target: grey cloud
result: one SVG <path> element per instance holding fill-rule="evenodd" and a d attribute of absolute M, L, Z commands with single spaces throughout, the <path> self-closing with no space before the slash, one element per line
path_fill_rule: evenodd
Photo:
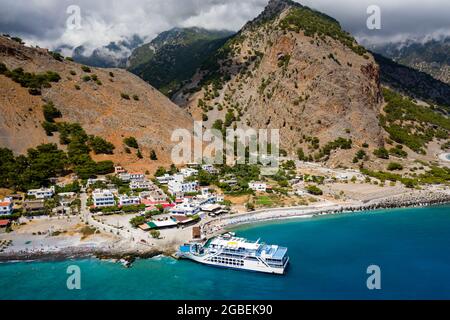
<path fill-rule="evenodd" d="M 268 0 L 95 0 L 0 0 L 0 32 L 21 36 L 30 43 L 52 48 L 63 45 L 72 46 L 84 45 L 89 51 L 105 45 L 112 41 L 118 41 L 135 34 L 149 40 L 161 32 L 176 26 L 198 26 L 207 28 L 237 30 L 263 10 Z M 428 36 L 450 35 L 450 0 L 429 0 L 425 2 L 417 0 L 304 0 L 299 2 L 326 13 L 338 19 L 346 29 L 366 43 L 413 38 L 421 39 Z M 366 26 L 366 8 L 373 4 L 379 5 L 382 11 L 382 30 L 369 31 Z M 67 17 L 66 10 L 69 5 L 77 5 L 81 7 L 83 29 L 79 30 L 67 30 L 65 25 Z"/>

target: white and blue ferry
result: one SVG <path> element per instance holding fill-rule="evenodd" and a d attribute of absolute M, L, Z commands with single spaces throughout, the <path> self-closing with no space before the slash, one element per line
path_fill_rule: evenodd
<path fill-rule="evenodd" d="M 178 255 L 181 258 L 189 259 L 203 264 L 212 266 L 275 274 L 284 274 L 289 261 L 288 250 L 287 248 L 274 245 L 269 245 L 255 241 L 249 241 L 246 239 L 237 237 L 232 233 L 229 233 L 210 239 L 203 244 L 187 244 L 180 247 Z"/>

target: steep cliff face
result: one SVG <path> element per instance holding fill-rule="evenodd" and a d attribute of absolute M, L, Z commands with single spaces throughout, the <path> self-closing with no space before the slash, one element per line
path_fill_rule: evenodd
<path fill-rule="evenodd" d="M 205 125 L 210 126 L 219 119 L 224 120 L 225 126 L 239 126 L 257 128 L 272 128 L 281 129 L 281 142 L 284 149 L 293 152 L 300 148 L 314 152 L 309 142 L 313 137 L 319 139 L 321 146 L 338 138 L 352 139 L 355 148 L 365 143 L 375 147 L 383 143 L 383 133 L 377 118 L 382 107 L 382 98 L 380 90 L 379 68 L 373 57 L 342 29 L 336 20 L 293 2 L 284 0 L 272 0 L 262 14 L 249 23 L 217 52 L 187 86 L 175 96 L 174 101 L 188 109 L 195 118 L 207 120 Z M 337 153 L 336 158 L 342 157 Z"/>
<path fill-rule="evenodd" d="M 158 165 L 171 163 L 169 158 L 171 145 L 170 139 L 173 130 L 180 128 L 192 128 L 192 119 L 188 113 L 174 104 L 162 94 L 135 75 L 121 69 L 101 69 L 93 68 L 87 73 L 81 65 L 55 57 L 46 50 L 26 47 L 7 38 L 0 37 L 0 61 L 10 71 L 21 67 L 26 72 L 40 74 L 50 71 L 57 73 L 61 79 L 57 82 L 51 83 L 51 87 L 43 86 L 41 95 L 31 95 L 29 90 L 5 75 L 0 74 L 0 146 L 9 148 L 18 153 L 23 153 L 29 148 L 43 143 L 59 141 L 58 134 L 52 137 L 47 136 L 41 124 L 44 120 L 42 105 L 50 100 L 62 114 L 62 118 L 57 120 L 72 123 L 80 123 L 88 134 L 100 136 L 113 143 L 116 148 L 113 155 L 95 156 L 100 160 L 112 160 L 137 170 L 152 169 Z M 144 158 L 139 160 L 134 151 L 130 154 L 124 152 L 123 139 L 130 136 L 137 137 Z M 149 154 L 154 149 L 158 155 L 159 161 L 151 161 Z"/>

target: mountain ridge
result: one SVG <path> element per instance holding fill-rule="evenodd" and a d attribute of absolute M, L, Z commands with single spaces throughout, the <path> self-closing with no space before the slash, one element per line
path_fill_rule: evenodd
<path fill-rule="evenodd" d="M 372 50 L 377 53 L 391 59 L 396 62 L 409 67 L 428 74 L 438 80 L 450 85 L 450 37 L 446 37 L 441 39 L 422 42 L 412 41 L 412 40 L 399 43 L 391 43 L 375 46 L 373 46 Z"/>
<path fill-rule="evenodd" d="M 233 32 L 224 30 L 208 30 L 201 28 L 194 27 L 192 28 L 174 28 L 160 34 L 149 43 L 143 45 L 135 49 L 129 58 L 127 64 L 127 69 L 133 73 L 138 75 L 143 79 L 154 86 L 165 94 L 169 96 L 183 85 L 183 82 L 191 78 L 207 56 L 221 46 Z"/>
<path fill-rule="evenodd" d="M 372 149 L 383 145 L 384 135 L 377 118 L 382 109 L 382 100 L 378 67 L 372 56 L 363 49 L 340 25 L 335 19 L 294 2 L 280 0 L 269 2 L 268 7 L 256 18 L 244 26 L 234 37 L 230 38 L 202 68 L 188 84 L 173 97 L 176 103 L 187 108 L 197 120 L 205 120 L 206 127 L 217 126 L 219 121 L 223 127 L 281 128 L 282 147 L 292 154 L 302 147 L 312 153 L 319 151 L 309 144 L 311 140 L 319 140 L 322 146 L 340 139 L 350 139 L 358 146 L 369 141 Z M 338 155 L 334 155 L 333 163 L 337 165 L 341 162 Z M 352 161 L 343 157 L 342 164 Z M 342 121 L 336 123 L 336 117 Z"/>

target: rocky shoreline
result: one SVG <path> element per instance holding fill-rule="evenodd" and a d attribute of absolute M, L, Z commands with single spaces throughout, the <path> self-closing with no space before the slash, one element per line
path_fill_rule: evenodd
<path fill-rule="evenodd" d="M 245 225 L 278 220 L 282 220 L 298 218 L 305 218 L 317 216 L 361 212 L 388 209 L 408 208 L 450 204 L 450 192 L 439 192 L 422 191 L 413 193 L 371 201 L 364 203 L 341 205 L 336 204 L 320 208 L 282 208 L 262 210 L 258 212 L 251 212 L 235 216 L 213 220 L 202 226 L 206 237 L 212 237 L 224 232 L 228 229 L 232 229 L 242 225 Z"/>
<path fill-rule="evenodd" d="M 228 228 L 234 228 L 240 225 L 264 222 L 268 221 L 336 214 L 340 214 L 387 209 L 421 207 L 439 205 L 445 205 L 450 203 L 450 192 L 438 192 L 422 191 L 383 199 L 370 201 L 364 204 L 344 205 L 334 205 L 330 207 L 318 208 L 283 208 L 263 210 L 261 213 L 254 212 L 236 216 L 232 216 L 211 221 L 203 226 L 211 232 L 206 232 L 206 236 L 210 237 L 223 232 Z M 0 253 L 0 263 L 20 261 L 53 261 L 74 260 L 96 258 L 102 260 L 122 261 L 127 264 L 131 264 L 137 259 L 149 259 L 160 255 L 171 256 L 174 254 L 174 250 L 169 251 L 159 250 L 154 248 L 147 250 L 106 249 L 70 247 L 55 251 L 29 252 L 25 251 L 5 253 Z M 213 225 L 216 227 L 214 231 L 210 229 Z"/>
<path fill-rule="evenodd" d="M 168 255 L 171 253 L 153 249 L 148 251 L 110 251 L 94 249 L 66 248 L 57 252 L 17 252 L 4 254 L 0 254 L 0 263 L 5 262 L 50 261 L 55 262 L 53 261 L 75 260 L 95 258 L 101 260 L 125 261 L 132 264 L 137 259 L 149 259 L 163 254 Z"/>
<path fill-rule="evenodd" d="M 380 200 L 370 203 L 359 206 L 357 208 L 353 207 L 343 208 L 343 212 L 347 211 L 360 211 L 379 210 L 386 209 L 405 208 L 420 207 L 450 204 L 450 193 L 439 192 L 439 193 L 422 192 L 415 194 L 407 194 L 395 197 Z"/>

